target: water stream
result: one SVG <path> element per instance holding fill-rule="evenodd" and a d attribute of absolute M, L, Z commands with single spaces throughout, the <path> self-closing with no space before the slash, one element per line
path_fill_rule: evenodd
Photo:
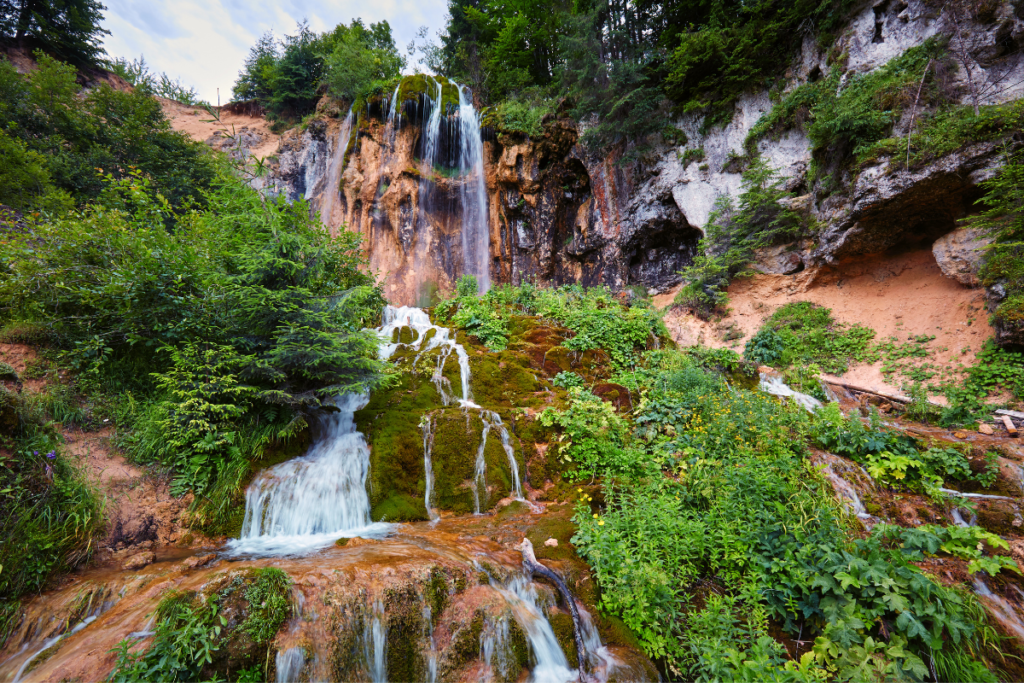
<path fill-rule="evenodd" d="M 342 536 L 379 535 L 387 531 L 391 525 L 371 522 L 369 501 L 365 485 L 369 467 L 369 449 L 364 437 L 355 427 L 354 412 L 367 404 L 367 396 L 349 395 L 336 399 L 337 411 L 323 417 L 321 435 L 306 454 L 262 471 L 246 491 L 246 510 L 240 538 L 227 542 L 232 555 L 284 555 L 308 551 L 327 546 Z"/>
<path fill-rule="evenodd" d="M 487 194 L 484 177 L 483 152 L 479 114 L 473 106 L 471 94 L 465 86 L 457 86 L 459 97 L 459 170 L 462 181 L 459 187 L 462 213 L 461 231 L 464 261 L 462 272 L 476 276 L 479 293 L 486 292 L 490 287 L 489 252 L 490 241 Z"/>
<path fill-rule="evenodd" d="M 335 148 L 328 170 L 326 185 L 323 192 L 320 211 L 321 221 L 326 225 L 335 226 L 334 215 L 340 195 L 340 183 L 345 165 L 345 155 L 348 148 L 353 129 L 354 113 L 351 106 L 340 129 Z"/>

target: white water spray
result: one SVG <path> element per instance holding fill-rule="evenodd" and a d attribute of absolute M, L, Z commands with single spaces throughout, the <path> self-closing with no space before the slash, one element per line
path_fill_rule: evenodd
<path fill-rule="evenodd" d="M 476 276 L 479 293 L 487 292 L 490 285 L 489 254 L 490 241 L 487 194 L 484 177 L 483 150 L 479 113 L 475 110 L 469 90 L 463 86 L 457 86 L 459 97 L 459 168 L 462 181 L 459 186 L 462 214 L 461 230 L 464 262 L 462 272 Z"/>
<path fill-rule="evenodd" d="M 369 464 L 369 450 L 364 437 L 355 427 L 354 412 L 367 404 L 366 396 L 348 395 L 335 400 L 338 411 L 323 417 L 323 434 L 306 454 L 263 471 L 248 488 L 246 494 L 246 511 L 240 539 L 228 541 L 232 554 L 293 554 L 323 547 L 344 536 L 377 535 L 386 531 L 390 525 L 371 522 L 369 502 L 365 487 Z"/>
<path fill-rule="evenodd" d="M 321 220 L 325 225 L 333 226 L 333 214 L 338 204 L 338 199 L 340 195 L 340 183 L 345 164 L 345 154 L 348 148 L 353 128 L 354 114 L 351 106 L 341 127 L 327 175 L 326 187 L 323 192 L 323 198 L 320 212 Z"/>

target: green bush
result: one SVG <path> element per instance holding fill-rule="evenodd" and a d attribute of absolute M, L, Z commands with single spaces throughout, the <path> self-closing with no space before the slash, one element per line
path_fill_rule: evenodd
<path fill-rule="evenodd" d="M 780 307 L 764 323 L 761 329 L 748 345 L 752 352 L 759 353 L 755 340 L 770 339 L 782 345 L 775 359 L 780 368 L 816 364 L 825 372 L 839 374 L 844 373 L 851 362 L 862 362 L 869 359 L 872 348 L 871 341 L 875 334 L 873 330 L 858 324 L 850 325 L 836 322 L 832 317 L 830 309 L 808 302 L 791 302 Z M 773 352 L 778 349 L 777 345 L 772 347 Z M 762 335 L 772 334 L 771 338 Z"/>
<path fill-rule="evenodd" d="M 76 80 L 77 69 L 37 52 L 38 68 L 23 77 L 6 58 L 0 58 L 0 141 L 17 163 L 4 170 L 12 184 L 1 191 L 27 207 L 38 207 L 52 212 L 67 206 L 69 196 L 79 205 L 96 199 L 105 186 L 101 176 L 125 177 L 138 171 L 149 178 L 151 194 L 161 193 L 176 210 L 204 201 L 204 194 L 217 172 L 208 147 L 172 130 L 158 102 L 144 89 L 121 93 L 104 84 L 83 94 Z"/>
<path fill-rule="evenodd" d="M 733 278 L 747 274 L 747 265 L 753 260 L 756 250 L 798 237 L 810 229 L 804 218 L 779 202 L 792 195 L 782 188 L 783 178 L 761 158 L 755 158 L 743 175 L 743 187 L 737 208 L 727 194 L 719 197 L 709 218 L 705 234 L 698 247 L 699 252 L 692 264 L 680 272 L 685 284 L 674 300 L 674 304 L 685 307 L 706 320 L 714 313 L 723 311 L 728 299 L 725 290 Z"/>
<path fill-rule="evenodd" d="M 367 330 L 379 317 L 383 301 L 371 278 L 360 271 L 359 238 L 346 231 L 333 238 L 326 227 L 312 220 L 304 203 L 267 202 L 225 171 L 211 196 L 211 209 L 176 216 L 177 229 L 167 230 L 171 208 L 138 172 L 122 180 L 109 179 L 99 203 L 76 215 L 37 224 L 0 245 L 6 271 L 0 271 L 0 291 L 11 317 L 43 326 L 60 343 L 63 362 L 74 367 L 81 381 L 109 393 L 135 391 L 122 442 L 137 461 L 160 462 L 174 468 L 174 492 L 210 493 L 223 474 L 238 486 L 249 462 L 258 461 L 269 446 L 293 439 L 332 396 L 374 387 L 383 376 L 374 334 Z M 226 510 L 226 500 L 206 500 Z"/>

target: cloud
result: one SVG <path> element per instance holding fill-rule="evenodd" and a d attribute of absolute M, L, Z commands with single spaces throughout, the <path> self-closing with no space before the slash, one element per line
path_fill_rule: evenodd
<path fill-rule="evenodd" d="M 270 31 L 279 37 L 293 32 L 298 21 L 305 19 L 315 31 L 324 31 L 360 16 L 367 23 L 388 20 L 400 50 L 413 39 L 419 26 L 427 25 L 432 36 L 444 26 L 447 10 L 447 0 L 378 0 L 370 4 L 353 0 L 151 0 L 107 0 L 104 27 L 112 33 L 103 42 L 109 56 L 133 59 L 143 55 L 154 72 L 163 72 L 196 89 L 204 99 L 216 102 L 218 87 L 222 101 L 229 100 L 231 88 L 251 47 L 262 33 Z"/>

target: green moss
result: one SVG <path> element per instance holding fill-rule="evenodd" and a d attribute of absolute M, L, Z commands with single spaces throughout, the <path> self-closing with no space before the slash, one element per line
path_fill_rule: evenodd
<path fill-rule="evenodd" d="M 631 648 L 639 652 L 644 652 L 641 643 L 626 624 L 620 618 L 599 612 L 596 624 L 602 641 L 605 645 Z"/>
<path fill-rule="evenodd" d="M 533 545 L 538 559 L 561 561 L 580 559 L 570 541 L 577 529 L 571 518 L 572 511 L 568 507 L 565 506 L 554 514 L 543 516 L 527 533 L 527 537 Z M 558 547 L 550 547 L 543 544 L 550 538 L 555 538 L 558 542 Z"/>
<path fill-rule="evenodd" d="M 565 655 L 570 665 L 573 666 L 578 660 L 578 652 L 575 640 L 575 635 L 573 622 L 571 616 L 564 613 L 560 612 L 548 618 L 554 632 L 555 636 Z"/>
<path fill-rule="evenodd" d="M 418 596 L 413 587 L 409 586 L 402 589 L 386 591 L 384 600 L 387 614 L 386 651 L 386 664 L 389 681 L 416 681 L 425 679 L 426 660 L 419 646 L 424 630 L 424 624 Z"/>
<path fill-rule="evenodd" d="M 240 630 L 248 635 L 256 644 L 264 645 L 270 642 L 289 615 L 290 603 L 289 597 L 292 583 L 290 577 L 280 569 L 273 567 L 253 569 L 251 576 L 251 583 L 245 590 L 244 595 L 247 602 L 247 616 L 240 626 Z"/>
<path fill-rule="evenodd" d="M 448 580 L 444 573 L 440 568 L 435 566 L 431 570 L 425 587 L 426 593 L 425 597 L 434 618 L 442 614 L 449 601 L 449 591 Z"/>
<path fill-rule="evenodd" d="M 424 500 L 422 495 L 418 497 L 410 494 L 397 493 L 373 505 L 371 512 L 371 516 L 374 521 L 400 522 L 421 521 L 429 518 L 426 513 Z"/>
<path fill-rule="evenodd" d="M 441 680 L 448 680 L 453 678 L 452 674 L 458 671 L 479 655 L 480 643 L 480 636 L 483 630 L 484 616 L 482 611 L 477 610 L 469 624 L 465 624 L 454 633 L 449 645 L 444 654 L 444 658 L 440 674 Z"/>
<path fill-rule="evenodd" d="M 459 103 L 458 88 L 446 78 L 442 76 L 436 76 L 425 74 L 415 74 L 403 78 L 399 87 L 399 101 L 403 103 L 410 101 L 418 101 L 421 95 L 425 94 L 432 98 L 436 98 L 437 84 L 441 85 L 442 92 L 441 101 L 442 113 L 450 106 L 458 107 Z"/>
<path fill-rule="evenodd" d="M 473 491 L 464 484 L 474 480 L 476 454 L 482 434 L 482 424 L 476 415 L 463 412 L 455 407 L 434 412 L 434 440 L 432 452 L 434 479 L 434 501 L 439 508 L 460 513 L 474 512 Z"/>
<path fill-rule="evenodd" d="M 519 501 L 515 501 L 510 504 L 505 506 L 498 511 L 494 517 L 496 521 L 502 522 L 510 518 L 527 512 L 530 508 L 523 502 Z"/>

